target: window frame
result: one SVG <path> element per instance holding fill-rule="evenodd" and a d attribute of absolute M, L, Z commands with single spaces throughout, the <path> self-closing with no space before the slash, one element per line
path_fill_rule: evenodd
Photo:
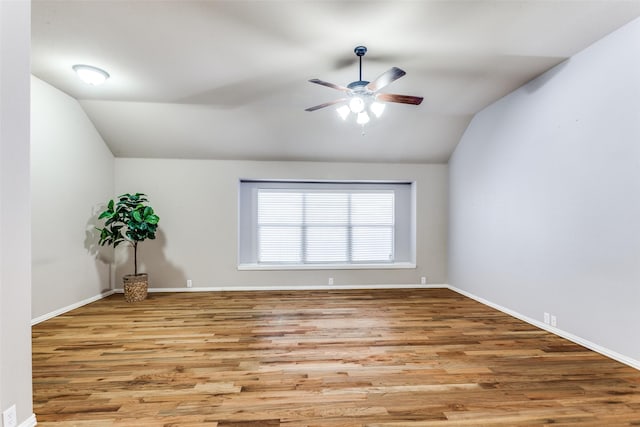
<path fill-rule="evenodd" d="M 405 181 L 329 181 L 240 179 L 238 190 L 238 270 L 289 270 L 354 269 L 383 269 L 416 268 L 415 257 L 416 216 L 415 211 L 415 182 Z M 303 192 L 329 191 L 351 193 L 374 191 L 373 192 L 394 191 L 394 224 L 392 228 L 394 255 L 398 253 L 397 247 L 399 240 L 402 246 L 401 256 L 391 261 L 370 262 L 366 261 L 344 262 L 332 262 L 279 263 L 275 262 L 265 263 L 258 262 L 258 228 L 257 197 L 258 189 L 294 191 Z M 400 225 L 402 237 L 398 240 L 398 225 L 395 220 L 400 208 L 403 224 Z M 403 206 L 397 207 L 398 194 L 402 195 L 400 199 Z M 349 260 L 353 254 L 349 254 Z"/>

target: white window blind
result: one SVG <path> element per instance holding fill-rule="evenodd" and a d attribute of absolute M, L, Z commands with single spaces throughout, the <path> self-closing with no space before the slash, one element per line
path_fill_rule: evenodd
<path fill-rule="evenodd" d="M 258 189 L 257 209 L 258 263 L 351 263 L 394 262 L 394 192 L 388 190 L 360 192 L 348 191 L 309 191 Z"/>
<path fill-rule="evenodd" d="M 241 180 L 239 187 L 238 265 L 240 269 L 357 268 L 412 268 L 415 264 L 415 227 L 414 188 L 411 182 L 325 182 Z"/>

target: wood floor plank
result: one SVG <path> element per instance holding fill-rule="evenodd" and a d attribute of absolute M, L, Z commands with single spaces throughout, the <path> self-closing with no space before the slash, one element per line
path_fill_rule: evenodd
<path fill-rule="evenodd" d="M 440 426 L 591 425 L 595 426 L 640 425 L 640 372 L 445 289 L 231 292 L 154 294 L 141 303 L 127 305 L 118 294 L 33 326 L 33 363 L 34 409 L 40 426 L 137 426 L 286 427 Z"/>

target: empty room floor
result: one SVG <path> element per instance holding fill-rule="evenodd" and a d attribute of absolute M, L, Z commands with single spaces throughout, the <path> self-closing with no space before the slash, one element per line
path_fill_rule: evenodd
<path fill-rule="evenodd" d="M 120 293 L 33 326 L 33 369 L 34 409 L 40 426 L 206 426 L 229 427 L 254 426 L 387 426 L 592 425 L 597 426 L 640 425 L 640 372 L 446 289 L 398 289 L 381 290 L 173 293 L 154 293 L 141 303 L 127 304 Z"/>

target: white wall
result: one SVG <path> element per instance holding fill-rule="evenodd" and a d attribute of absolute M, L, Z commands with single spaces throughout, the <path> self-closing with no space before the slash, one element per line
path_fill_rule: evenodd
<path fill-rule="evenodd" d="M 16 404 L 18 423 L 29 425 L 36 420 L 32 415 L 31 344 L 30 316 L 31 312 L 30 253 L 29 114 L 30 34 L 30 1 L 10 2 L 0 1 L 0 219 L 0 412 Z"/>
<path fill-rule="evenodd" d="M 420 284 L 420 276 L 427 276 L 430 283 L 446 283 L 447 183 L 447 165 L 370 164 L 193 160 L 129 159 L 117 158 L 116 163 L 116 193 L 143 192 L 149 195 L 150 201 L 160 218 L 158 240 L 142 242 L 138 248 L 142 271 L 150 272 L 150 287 L 185 287 L 187 278 L 193 280 L 194 287 L 327 285 L 328 277 L 334 277 L 336 285 L 403 284 Z M 387 180 L 408 180 L 417 182 L 417 269 L 361 270 L 237 271 L 238 184 L 241 178 L 344 180 L 370 179 Z M 131 261 L 119 264 L 116 276 L 120 287 L 120 276 L 134 272 Z M 118 258 L 130 256 L 130 249 L 118 249 Z"/>
<path fill-rule="evenodd" d="M 37 318 L 99 295 L 110 288 L 110 263 L 113 259 L 113 250 L 97 246 L 96 219 L 100 209 L 113 194 L 114 182 L 114 157 L 76 100 L 37 78 L 32 77 L 31 108 L 32 256 L 33 317 Z"/>
<path fill-rule="evenodd" d="M 451 285 L 541 322 L 545 311 L 557 316 L 558 328 L 640 363 L 640 264 L 640 54 L 640 20 L 636 20 L 605 38 L 477 114 L 464 135 L 450 162 L 450 201 L 449 280 Z"/>

